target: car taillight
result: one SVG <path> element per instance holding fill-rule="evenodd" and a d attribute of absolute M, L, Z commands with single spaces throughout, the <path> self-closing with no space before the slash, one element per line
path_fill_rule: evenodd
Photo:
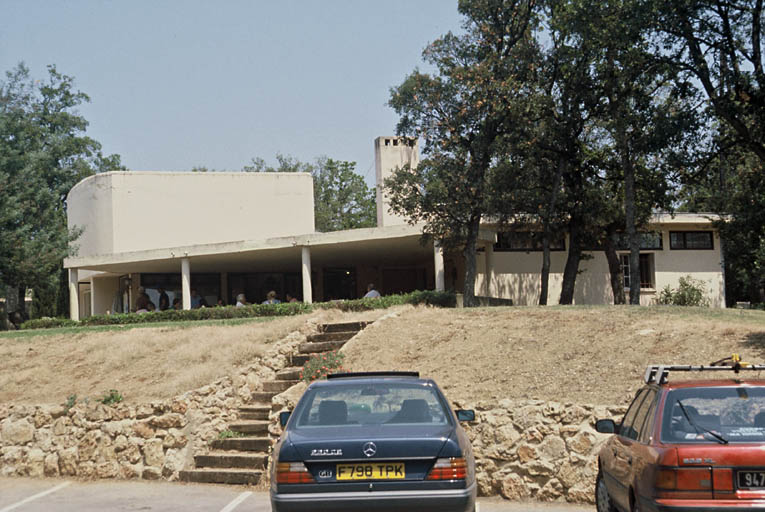
<path fill-rule="evenodd" d="M 451 458 L 440 458 L 436 460 L 436 462 L 427 476 L 425 480 L 465 480 L 467 473 L 467 464 L 464 458 L 460 457 L 453 457 Z"/>
<path fill-rule="evenodd" d="M 711 468 L 705 467 L 691 467 L 687 468 L 663 467 L 658 470 L 656 481 L 656 488 L 660 491 L 712 491 L 712 475 Z"/>
<path fill-rule="evenodd" d="M 303 462 L 285 462 L 283 463 L 278 463 L 276 470 L 276 480 L 278 484 L 292 484 L 315 483 L 315 481 Z"/>

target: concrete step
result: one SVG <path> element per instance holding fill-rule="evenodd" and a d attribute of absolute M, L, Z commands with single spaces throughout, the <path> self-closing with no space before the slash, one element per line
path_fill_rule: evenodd
<path fill-rule="evenodd" d="M 302 368 L 305 363 L 312 356 L 309 354 L 291 354 L 291 364 L 296 367 Z"/>
<path fill-rule="evenodd" d="M 239 416 L 240 420 L 268 420 L 271 409 L 270 405 L 264 405 L 260 406 L 243 406 L 239 408 Z"/>
<path fill-rule="evenodd" d="M 196 468 L 240 468 L 256 470 L 264 470 L 268 458 L 267 454 L 242 452 L 212 452 L 204 455 L 196 455 L 194 458 Z"/>
<path fill-rule="evenodd" d="M 250 452 L 266 452 L 270 449 L 271 441 L 269 437 L 237 437 L 235 438 L 220 439 L 212 441 L 211 446 L 213 450 L 241 451 Z"/>
<path fill-rule="evenodd" d="M 357 331 L 351 331 L 349 332 L 332 332 L 326 333 L 312 334 L 307 336 L 307 342 L 319 342 L 342 341 L 346 341 L 350 339 L 357 334 Z"/>
<path fill-rule="evenodd" d="M 268 435 L 268 429 L 269 421 L 241 421 L 229 424 L 229 429 L 235 432 L 250 435 Z"/>
<path fill-rule="evenodd" d="M 251 401 L 254 406 L 259 404 L 264 405 L 270 405 L 272 397 L 279 393 L 267 391 L 259 391 L 257 392 L 252 392 L 251 397 Z"/>
<path fill-rule="evenodd" d="M 344 340 L 342 341 L 314 342 L 304 343 L 300 344 L 299 349 L 299 353 L 304 354 L 312 354 L 325 352 L 340 349 L 348 340 Z"/>
<path fill-rule="evenodd" d="M 364 329 L 368 324 L 368 322 L 355 322 L 335 323 L 325 324 L 321 325 L 319 329 L 323 332 L 357 331 Z"/>
<path fill-rule="evenodd" d="M 264 391 L 280 393 L 288 389 L 299 381 L 296 378 L 295 380 L 281 380 L 267 381 L 263 383 Z"/>
<path fill-rule="evenodd" d="M 179 479 L 186 482 L 203 483 L 233 484 L 242 485 L 256 485 L 260 480 L 262 474 L 261 470 L 234 469 L 205 468 L 186 471 L 179 471 Z"/>
<path fill-rule="evenodd" d="M 302 365 L 298 367 L 292 367 L 281 370 L 276 373 L 276 380 L 281 380 L 294 381 L 300 379 L 300 375 L 302 371 Z"/>

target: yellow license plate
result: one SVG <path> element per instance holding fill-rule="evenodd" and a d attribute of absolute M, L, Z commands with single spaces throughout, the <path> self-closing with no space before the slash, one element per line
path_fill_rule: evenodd
<path fill-rule="evenodd" d="M 372 480 L 405 479 L 405 464 L 396 462 L 381 462 L 379 463 L 347 464 L 337 464 L 336 469 L 336 480 Z"/>

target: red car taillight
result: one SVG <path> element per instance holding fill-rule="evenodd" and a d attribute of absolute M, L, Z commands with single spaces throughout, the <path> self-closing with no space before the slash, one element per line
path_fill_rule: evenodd
<path fill-rule="evenodd" d="M 734 489 L 732 468 L 692 467 L 660 467 L 657 473 L 655 485 L 657 496 L 668 498 L 707 499 L 711 497 L 713 493 L 732 493 Z"/>
<path fill-rule="evenodd" d="M 450 458 L 440 458 L 436 460 L 436 462 L 427 476 L 425 480 L 462 480 L 466 479 L 467 471 L 467 464 L 464 458 L 460 457 L 454 457 Z"/>
<path fill-rule="evenodd" d="M 705 467 L 680 468 L 674 467 L 663 467 L 658 470 L 656 481 L 656 489 L 662 491 L 712 491 L 712 479 L 711 468 Z"/>
<path fill-rule="evenodd" d="M 278 484 L 294 484 L 315 483 L 315 481 L 303 462 L 286 462 L 284 463 L 278 463 L 276 469 L 276 480 Z"/>

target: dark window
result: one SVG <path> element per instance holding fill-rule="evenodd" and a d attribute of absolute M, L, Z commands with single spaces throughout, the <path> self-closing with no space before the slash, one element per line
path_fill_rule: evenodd
<path fill-rule="evenodd" d="M 669 392 L 665 401 L 661 435 L 662 441 L 672 443 L 705 443 L 716 444 L 719 440 L 704 431 L 711 430 L 721 435 L 731 443 L 765 443 L 765 386 L 751 386 L 724 386 L 681 388 Z"/>
<path fill-rule="evenodd" d="M 661 232 L 639 232 L 640 246 L 640 250 L 660 250 L 663 248 Z M 617 239 L 615 243 L 617 250 L 629 250 L 629 240 L 626 233 L 621 233 L 617 235 Z"/>
<path fill-rule="evenodd" d="M 712 231 L 670 231 L 670 249 L 677 250 L 709 250 L 714 248 Z"/>
<path fill-rule="evenodd" d="M 527 252 L 543 250 L 542 233 L 533 231 L 510 231 L 506 232 L 497 232 L 497 242 L 494 246 L 495 251 L 522 251 Z M 565 234 L 557 234 L 552 236 L 550 243 L 550 251 L 565 251 Z"/>
<path fill-rule="evenodd" d="M 181 273 L 145 273 L 141 275 L 141 286 L 143 286 L 151 301 L 159 308 L 160 288 L 165 290 L 171 306 L 175 298 L 182 300 L 181 283 Z M 220 274 L 214 273 L 191 273 L 190 289 L 198 291 L 196 292 L 203 300 L 204 305 L 212 306 L 216 305 L 217 301 L 220 297 Z"/>
<path fill-rule="evenodd" d="M 654 270 L 654 255 L 649 253 L 650 254 L 639 254 L 640 288 L 651 289 L 655 287 Z M 630 289 L 630 273 L 629 254 L 622 254 L 620 257 L 621 267 L 624 279 L 624 285 L 625 289 Z"/>
<path fill-rule="evenodd" d="M 633 422 L 633 428 L 631 433 L 635 436 L 630 438 L 637 440 L 645 438 L 645 431 L 647 428 L 646 424 L 654 405 L 655 392 L 652 390 L 648 390 L 639 410 L 638 411 Z"/>
<path fill-rule="evenodd" d="M 623 419 L 619 429 L 619 435 L 633 439 L 637 438 L 637 435 L 634 435 L 633 423 L 644 398 L 645 398 L 647 390 L 644 388 L 639 390 Z"/>
<path fill-rule="evenodd" d="M 434 388 L 416 383 L 412 384 L 397 383 L 367 382 L 318 387 L 306 392 L 295 410 L 298 420 L 296 424 L 297 428 L 328 427 L 335 427 L 339 425 L 353 425 L 357 426 L 372 425 L 377 429 L 398 428 L 403 424 L 412 424 L 449 425 L 451 421 L 448 409 Z"/>
<path fill-rule="evenodd" d="M 663 250 L 663 240 L 661 232 L 639 232 L 640 246 L 640 250 Z M 624 233 L 616 233 L 614 241 L 614 245 L 617 250 L 630 250 L 628 236 Z M 605 249 L 604 243 L 600 242 L 591 247 L 586 247 L 585 250 L 590 251 L 601 251 Z"/>

